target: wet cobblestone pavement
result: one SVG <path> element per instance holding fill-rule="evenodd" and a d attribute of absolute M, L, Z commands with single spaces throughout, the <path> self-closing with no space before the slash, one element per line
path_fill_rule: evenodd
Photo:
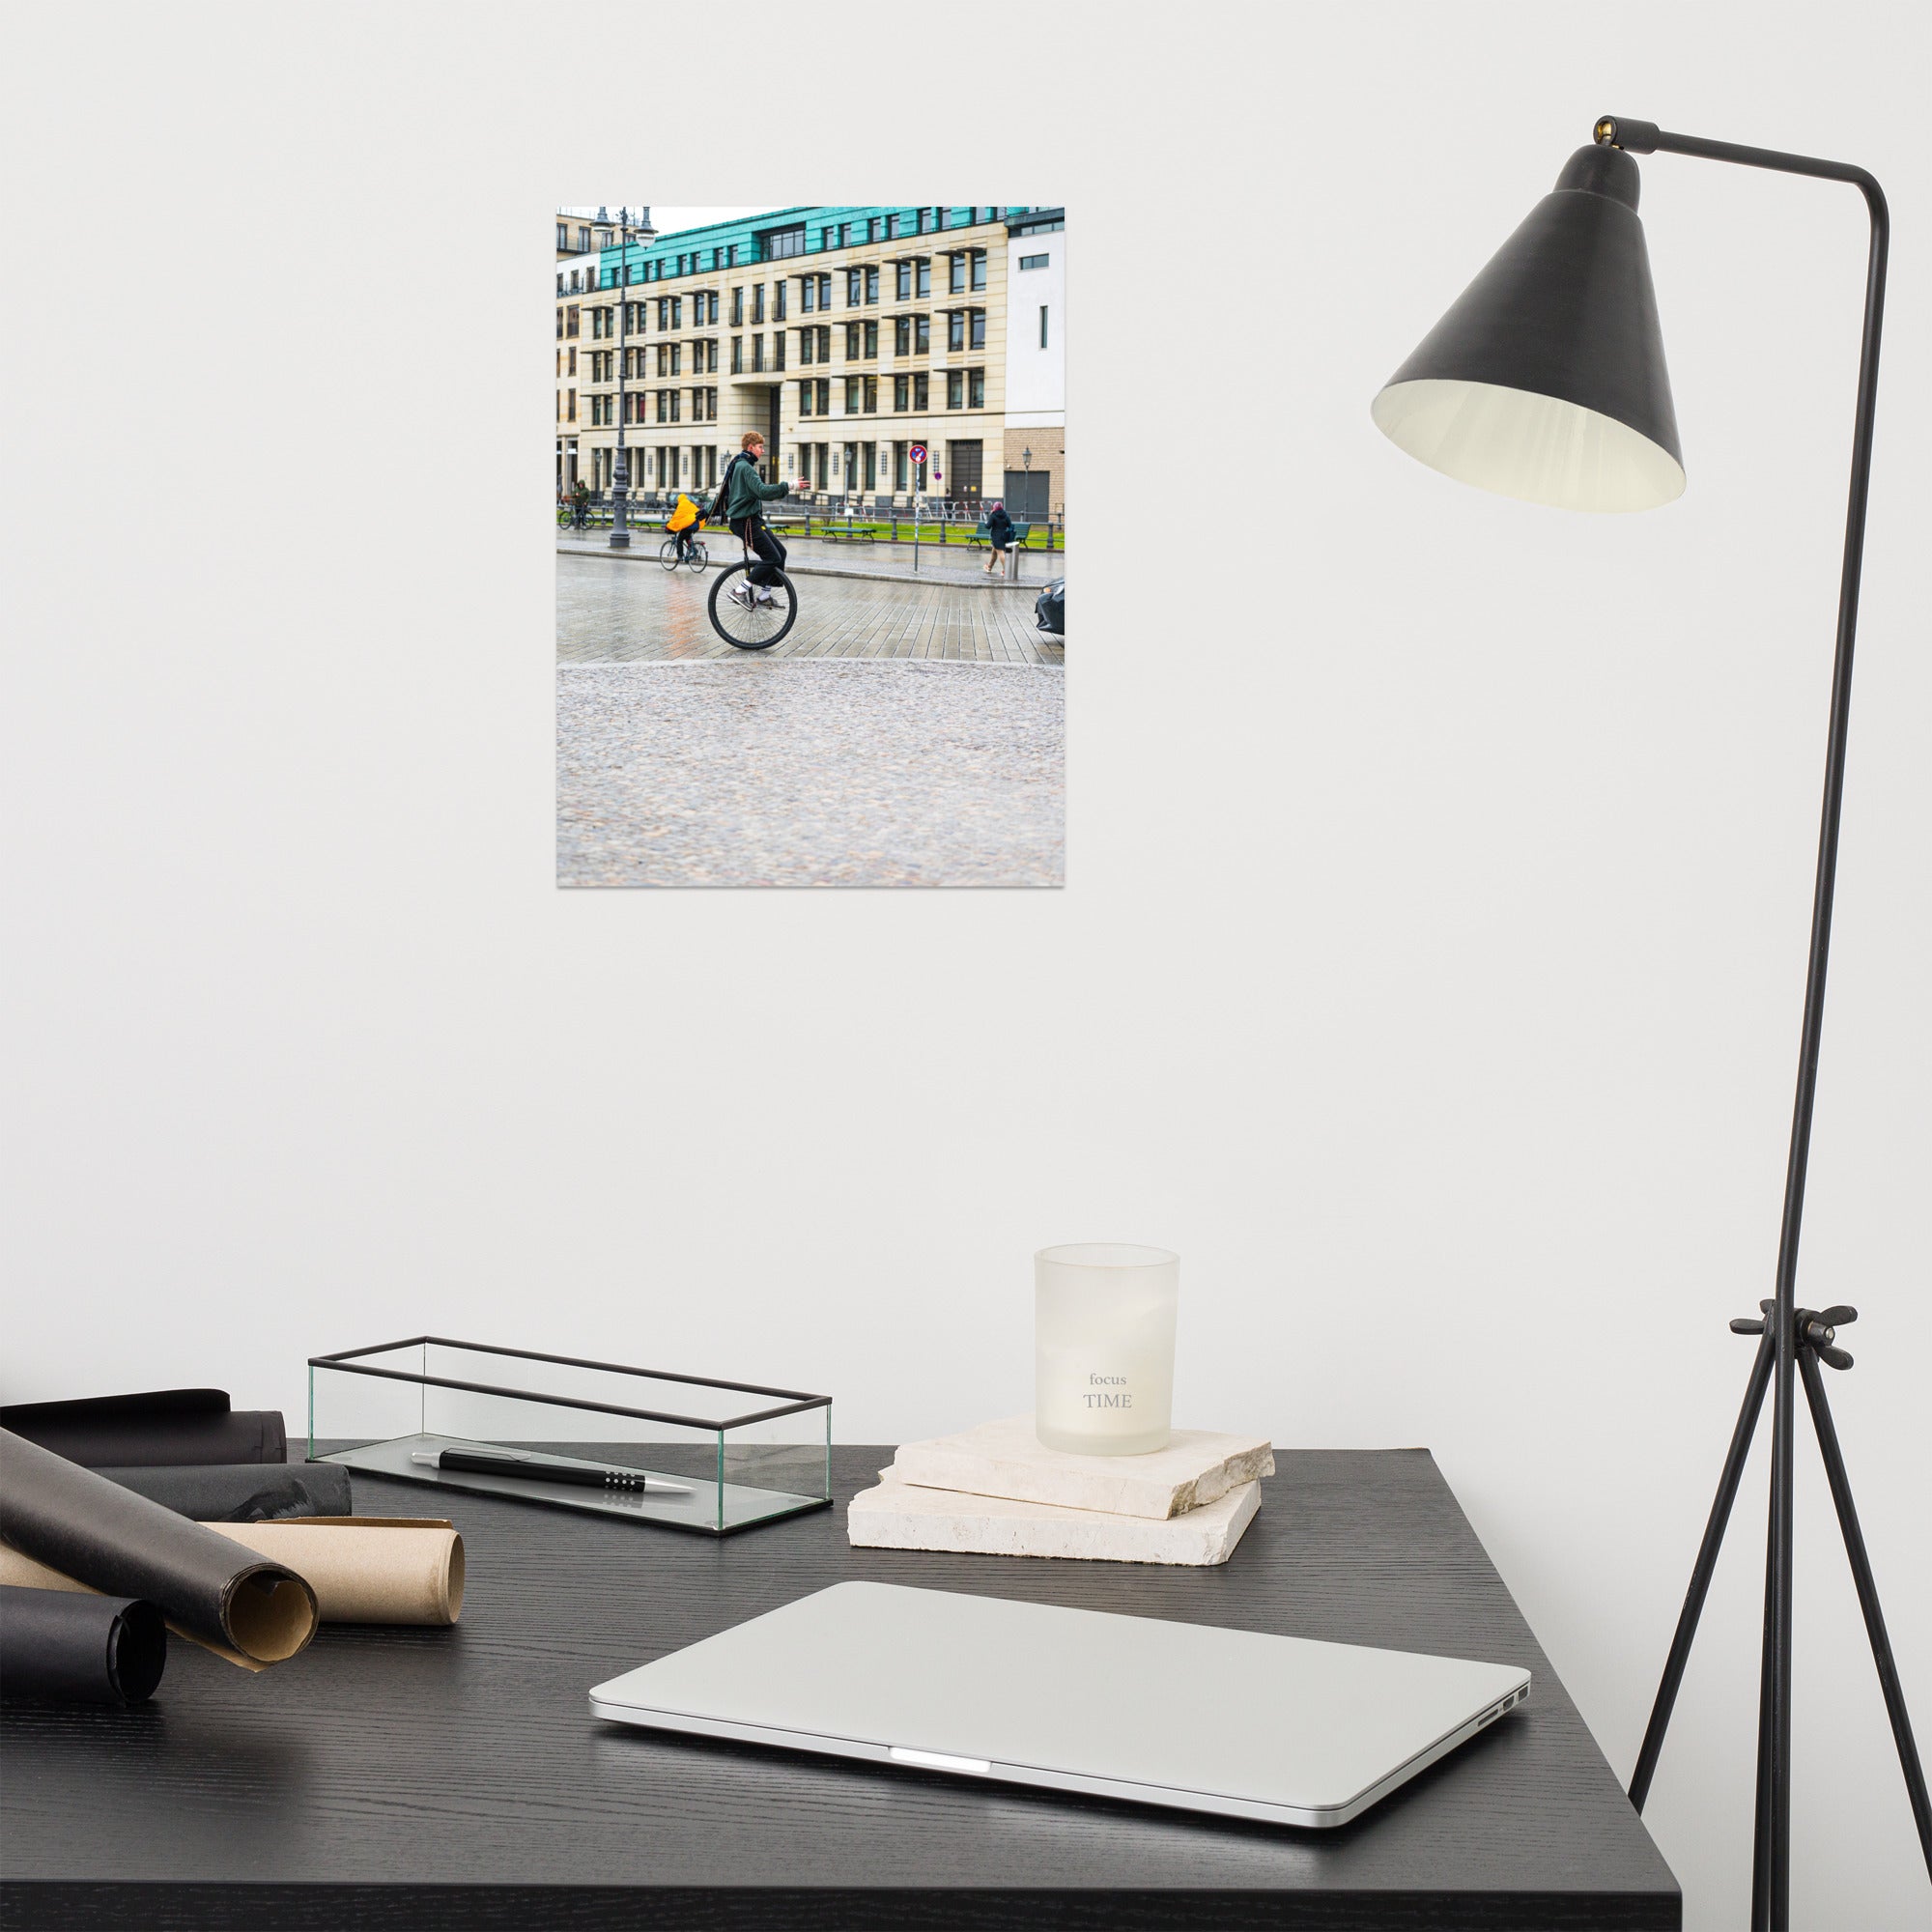
<path fill-rule="evenodd" d="M 558 884 L 570 886 L 1060 886 L 1064 868 L 1064 671 L 1032 664 L 747 657 L 733 652 L 728 662 L 581 663 L 558 667 Z"/>
<path fill-rule="evenodd" d="M 801 610 L 789 637 L 767 656 L 772 659 L 882 658 L 984 664 L 1061 665 L 1064 645 L 1036 629 L 1033 595 L 971 586 L 803 576 L 795 580 Z M 717 571 L 668 573 L 656 564 L 607 556 L 559 554 L 556 560 L 556 635 L 558 664 L 621 663 L 743 657 L 711 629 L 705 606 Z"/>

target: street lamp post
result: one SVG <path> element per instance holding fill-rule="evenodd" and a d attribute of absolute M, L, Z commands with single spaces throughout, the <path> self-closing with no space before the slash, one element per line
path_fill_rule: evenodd
<path fill-rule="evenodd" d="M 627 208 L 620 209 L 618 283 L 620 315 L 618 384 L 616 398 L 616 443 L 611 485 L 612 521 L 608 545 L 613 550 L 627 550 L 630 546 L 628 513 L 629 471 L 625 439 L 626 384 L 628 354 L 629 268 L 628 251 L 631 230 Z"/>
<path fill-rule="evenodd" d="M 1026 500 L 1024 508 L 1027 517 L 1031 517 L 1030 469 L 1031 461 L 1031 447 L 1023 447 L 1022 455 L 1023 470 L 1023 491 Z M 1020 573 L 1022 544 L 1015 546 L 1013 553 L 1012 575 L 1016 581 Z"/>

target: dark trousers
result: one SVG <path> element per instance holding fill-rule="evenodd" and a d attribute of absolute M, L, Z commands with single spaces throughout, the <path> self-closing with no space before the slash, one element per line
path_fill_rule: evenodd
<path fill-rule="evenodd" d="M 787 554 L 785 546 L 771 533 L 760 518 L 753 517 L 731 522 L 730 528 L 742 539 L 748 538 L 754 553 L 762 561 L 751 566 L 747 573 L 748 581 L 755 585 L 768 586 L 775 582 L 774 569 L 782 570 Z"/>

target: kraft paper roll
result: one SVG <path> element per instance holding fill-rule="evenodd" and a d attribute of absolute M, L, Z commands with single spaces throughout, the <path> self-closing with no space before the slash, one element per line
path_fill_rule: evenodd
<path fill-rule="evenodd" d="M 285 1463 L 287 1454 L 286 1425 L 279 1411 L 233 1411 L 227 1392 L 213 1389 L 181 1389 L 13 1406 L 0 1409 L 0 1427 L 85 1466 Z"/>
<path fill-rule="evenodd" d="M 208 1464 L 182 1466 L 102 1467 L 97 1472 L 109 1480 L 144 1495 L 178 1514 L 202 1522 L 251 1521 L 295 1518 L 350 1516 L 353 1512 L 349 1470 L 338 1463 Z"/>
<path fill-rule="evenodd" d="M 8 1431 L 0 1429 L 0 1537 L 9 1547 L 0 1581 L 45 1588 L 76 1587 L 113 1597 L 143 1598 L 158 1605 L 170 1627 L 245 1668 L 258 1669 L 296 1655 L 311 1640 L 318 1621 L 314 1592 L 301 1577 L 274 1562 L 243 1559 L 231 1541 Z M 44 1576 L 16 1574 L 22 1561 Z"/>
<path fill-rule="evenodd" d="M 466 1580 L 463 1540 L 446 1519 L 345 1518 L 207 1525 L 217 1533 L 295 1571 L 313 1587 L 323 1623 L 453 1625 L 459 1617 Z"/>
<path fill-rule="evenodd" d="M 159 1610 L 149 1602 L 34 1588 L 0 1587 L 0 1697 L 129 1705 L 149 1699 L 160 1680 L 166 1662 L 167 1632 Z"/>

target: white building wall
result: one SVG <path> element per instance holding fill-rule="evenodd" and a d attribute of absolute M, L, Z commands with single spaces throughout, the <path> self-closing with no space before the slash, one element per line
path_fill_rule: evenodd
<path fill-rule="evenodd" d="M 1009 237 L 1008 244 L 1007 417 L 1010 428 L 1065 423 L 1065 269 L 1066 233 L 1062 230 Z M 1022 270 L 1020 260 L 1045 255 L 1046 266 Z M 1046 347 L 1040 347 L 1040 309 L 1046 309 Z"/>

